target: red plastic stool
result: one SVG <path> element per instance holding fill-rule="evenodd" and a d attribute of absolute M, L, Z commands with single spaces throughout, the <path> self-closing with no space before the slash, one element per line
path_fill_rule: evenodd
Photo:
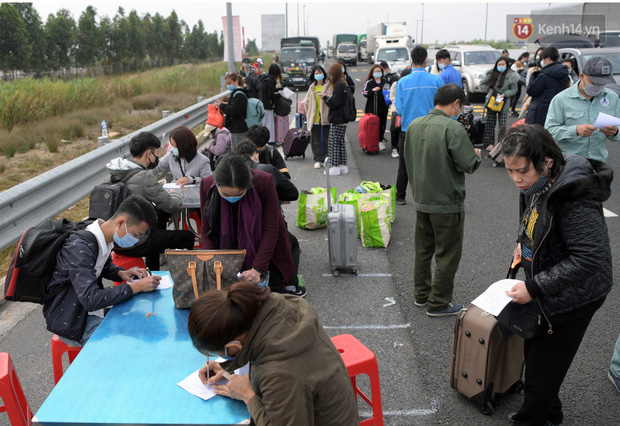
<path fill-rule="evenodd" d="M 381 398 L 380 384 L 377 360 L 375 354 L 366 347 L 352 335 L 348 334 L 344 334 L 330 338 L 340 354 L 347 369 L 356 395 L 360 396 L 372 407 L 373 417 L 360 422 L 360 426 L 368 426 L 372 425 L 379 426 L 384 426 Z M 367 374 L 370 380 L 372 400 L 357 388 L 356 377 L 361 374 Z"/>
<path fill-rule="evenodd" d="M 69 365 L 73 362 L 75 358 L 82 348 L 68 345 L 61 340 L 58 335 L 53 335 L 51 343 L 51 347 L 53 368 L 54 384 L 55 386 L 64 374 L 63 369 L 62 358 L 64 353 L 68 353 Z"/>
<path fill-rule="evenodd" d="M 134 257 L 126 256 L 112 251 L 112 263 L 127 270 L 133 267 L 144 268 L 146 267 L 143 258 L 139 257 Z M 121 282 L 113 282 L 114 286 L 118 286 L 125 281 Z"/>
<path fill-rule="evenodd" d="M 4 352 L 0 354 L 0 397 L 5 405 L 0 407 L 0 413 L 7 412 L 11 426 L 30 426 L 33 415 L 25 396 L 12 361 L 8 353 Z"/>

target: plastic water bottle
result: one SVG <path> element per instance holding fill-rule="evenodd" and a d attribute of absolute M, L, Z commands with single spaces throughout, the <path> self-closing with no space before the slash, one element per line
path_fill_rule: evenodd
<path fill-rule="evenodd" d="M 104 119 L 101 124 L 102 134 L 103 137 L 107 137 L 108 136 L 107 125 Z"/>

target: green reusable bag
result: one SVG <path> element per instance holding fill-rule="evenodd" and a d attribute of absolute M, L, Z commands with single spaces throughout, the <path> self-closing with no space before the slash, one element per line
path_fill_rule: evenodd
<path fill-rule="evenodd" d="M 357 226 L 357 238 L 359 239 L 361 235 L 361 229 L 359 211 L 359 200 L 362 199 L 365 194 L 361 194 L 356 191 L 350 190 L 338 196 L 338 204 L 344 205 L 345 204 L 353 205 L 355 207 Z"/>
<path fill-rule="evenodd" d="M 371 200 L 363 202 L 360 206 L 361 237 L 362 243 L 364 247 L 387 247 L 391 237 L 391 222 L 388 213 L 389 201 L 385 198 L 378 200 Z"/>
<path fill-rule="evenodd" d="M 390 196 L 390 207 L 389 211 L 390 221 L 394 223 L 395 217 L 395 205 L 396 197 L 395 186 L 391 185 L 383 186 L 378 182 L 362 181 L 358 188 L 363 188 L 367 194 L 380 193 L 385 194 Z"/>
<path fill-rule="evenodd" d="M 313 188 L 309 191 L 300 191 L 297 218 L 297 226 L 304 229 L 314 229 L 325 228 L 327 225 L 327 189 L 318 187 Z M 331 188 L 332 205 L 336 203 L 337 192 L 336 188 Z"/>

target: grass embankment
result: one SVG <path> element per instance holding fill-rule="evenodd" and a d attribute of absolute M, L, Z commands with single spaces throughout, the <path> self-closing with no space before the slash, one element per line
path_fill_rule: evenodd
<path fill-rule="evenodd" d="M 219 77 L 227 71 L 227 65 L 222 62 L 207 64 L 192 64 L 152 70 L 136 74 L 113 77 L 90 78 L 53 82 L 47 79 L 42 80 L 24 79 L 9 83 L 0 81 L 0 155 L 0 192 L 97 148 L 97 137 L 101 135 L 100 124 L 105 119 L 110 132 L 117 132 L 121 135 L 130 133 L 160 119 L 162 110 L 178 111 L 195 103 L 197 96 L 209 97 L 219 93 Z M 88 199 L 81 201 L 60 215 L 71 220 L 80 220 L 88 215 Z M 12 246 L 0 252 L 0 277 L 6 272 L 16 246 Z"/>

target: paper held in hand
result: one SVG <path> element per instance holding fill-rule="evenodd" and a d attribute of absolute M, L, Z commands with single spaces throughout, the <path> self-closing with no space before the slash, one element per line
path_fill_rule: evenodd
<path fill-rule="evenodd" d="M 507 295 L 505 292 L 511 290 L 513 286 L 522 280 L 510 279 L 505 279 L 496 282 L 489 286 L 487 290 L 471 302 L 482 309 L 496 316 L 503 310 L 506 305 L 512 301 L 512 298 Z"/>
<path fill-rule="evenodd" d="M 601 128 L 610 126 L 611 127 L 616 126 L 620 126 L 620 118 L 619 118 L 600 112 L 594 124 L 592 125 L 596 128 Z"/>

